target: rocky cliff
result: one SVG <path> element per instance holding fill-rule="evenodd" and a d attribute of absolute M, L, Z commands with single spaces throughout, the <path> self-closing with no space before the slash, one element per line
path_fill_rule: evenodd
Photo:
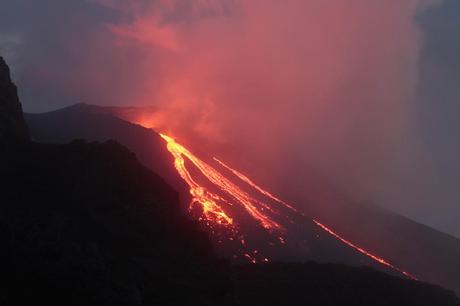
<path fill-rule="evenodd" d="M 12 83 L 9 68 L 3 58 L 0 56 L 0 146 L 5 147 L 9 147 L 11 144 L 24 142 L 29 139 L 28 129 L 23 116 L 22 107 L 19 100 L 16 86 Z"/>

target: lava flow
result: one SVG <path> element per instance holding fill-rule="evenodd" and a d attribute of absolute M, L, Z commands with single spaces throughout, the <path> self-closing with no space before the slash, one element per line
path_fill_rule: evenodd
<path fill-rule="evenodd" d="M 386 260 L 371 253 L 351 242 L 345 239 L 323 224 L 316 220 L 313 220 L 314 223 L 322 229 L 331 235 L 345 244 L 366 256 L 381 264 L 401 273 L 406 276 L 412 279 L 417 280 L 417 278 L 409 273 L 400 269 L 387 261 Z"/>
<path fill-rule="evenodd" d="M 180 175 L 190 187 L 190 192 L 193 198 L 192 203 L 197 203 L 201 204 L 206 219 L 220 224 L 233 225 L 233 220 L 221 207 L 217 202 L 223 201 L 223 199 L 198 184 L 192 177 L 186 168 L 183 156 L 185 156 L 194 161 L 194 163 L 202 163 L 193 157 L 190 152 L 180 145 L 176 143 L 174 139 L 162 134 L 161 135 L 168 143 L 168 150 L 174 157 L 175 163 L 175 167 Z"/>
<path fill-rule="evenodd" d="M 269 192 L 256 185 L 253 181 L 243 174 L 227 165 L 225 163 L 214 157 L 213 159 L 225 168 L 232 172 L 233 174 L 252 187 L 262 194 L 281 204 L 290 209 L 296 212 L 298 211 L 292 206 L 283 201 L 275 196 Z"/>
<path fill-rule="evenodd" d="M 211 192 L 204 187 L 197 184 L 192 178 L 185 165 L 184 156 L 193 163 L 202 174 L 212 183 L 225 193 L 235 200 L 238 204 L 242 205 L 245 209 L 254 219 L 258 220 L 263 227 L 268 230 L 282 230 L 283 228 L 262 211 L 266 209 L 271 210 L 269 206 L 264 203 L 258 201 L 238 187 L 212 167 L 198 158 L 189 151 L 179 144 L 171 137 L 161 134 L 162 138 L 166 140 L 168 144 L 167 147 L 169 151 L 175 158 L 175 166 L 182 178 L 186 181 L 190 188 L 190 192 L 193 197 L 193 203 L 198 203 L 202 205 L 206 217 L 211 217 L 211 220 L 217 220 L 219 224 L 224 223 L 232 224 L 232 220 L 225 212 L 222 206 L 229 201 Z"/>
<path fill-rule="evenodd" d="M 203 211 L 200 221 L 205 221 L 208 226 L 218 225 L 224 227 L 234 235 L 230 240 L 238 240 L 246 248 L 246 242 L 243 235 L 239 234 L 238 225 L 227 209 L 235 205 L 239 205 L 264 229 L 271 234 L 278 233 L 277 239 L 282 244 L 286 243 L 283 234 L 287 231 L 280 223 L 274 220 L 274 216 L 279 216 L 280 212 L 266 203 L 256 199 L 236 185 L 212 166 L 197 157 L 184 147 L 168 136 L 160 134 L 167 143 L 167 149 L 173 155 L 175 167 L 182 178 L 189 186 L 192 199 L 191 208 L 195 205 L 200 204 Z M 317 220 L 313 219 L 314 224 L 322 230 L 344 244 L 378 263 L 413 279 L 417 278 L 384 259 L 347 240 Z M 236 177 L 268 199 L 282 205 L 298 216 L 306 217 L 305 215 L 292 206 L 255 184 L 250 178 L 216 158 L 212 159 L 219 165 L 229 171 Z M 208 180 L 225 195 L 221 196 L 201 185 L 193 178 L 191 173 L 187 168 L 185 158 L 191 162 Z M 260 255 L 257 250 L 252 251 L 253 255 L 245 251 L 242 255 L 253 263 L 257 262 L 255 255 Z M 268 262 L 267 258 L 263 257 L 262 262 Z M 290 218 L 285 215 L 286 220 Z"/>

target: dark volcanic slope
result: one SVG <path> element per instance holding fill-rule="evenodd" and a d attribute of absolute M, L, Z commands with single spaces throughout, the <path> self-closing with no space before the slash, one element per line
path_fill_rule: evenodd
<path fill-rule="evenodd" d="M 68 145 L 47 145 L 31 144 L 8 155 L 1 154 L 0 174 L 3 179 L 0 212 L 0 242 L 2 246 L 0 265 L 0 305 L 29 305 L 41 300 L 47 305 L 185 305 L 215 305 L 227 300 L 231 287 L 225 267 L 214 257 L 208 237 L 180 212 L 177 194 L 160 178 L 139 164 L 134 155 L 116 143 L 92 144 L 78 141 Z"/>
<path fill-rule="evenodd" d="M 44 143 L 67 143 L 77 138 L 101 142 L 113 139 L 135 152 L 137 157 L 143 164 L 156 173 L 160 174 L 169 184 L 173 186 L 183 194 L 188 194 L 188 189 L 183 181 L 172 166 L 174 162 L 165 145 L 164 141 L 157 133 L 153 133 L 152 130 L 127 122 L 104 112 L 104 108 L 101 108 L 81 103 L 60 110 L 42 114 L 25 114 L 26 120 L 30 128 L 32 139 Z"/>
<path fill-rule="evenodd" d="M 292 264 L 249 265 L 235 268 L 233 277 L 229 268 L 214 256 L 206 236 L 180 213 L 176 193 L 157 176 L 141 166 L 130 151 L 113 142 L 101 144 L 76 141 L 68 145 L 50 145 L 30 144 L 0 158 L 6 162 L 0 170 L 0 175 L 9 179 L 3 185 L 0 225 L 1 259 L 0 294 L 2 305 L 29 305 L 37 301 L 52 305 L 232 305 L 338 305 L 342 306 L 373 305 L 415 305 L 460 305 L 452 293 L 433 286 L 389 276 L 372 270 L 331 265 Z"/>
<path fill-rule="evenodd" d="M 378 209 L 374 207 L 357 205 L 328 186 L 299 186 L 298 190 L 305 190 L 305 194 L 292 198 L 292 203 L 310 202 L 312 209 L 311 215 L 317 216 L 322 221 L 352 241 L 395 263 L 423 280 L 438 284 L 460 292 L 460 240 L 390 212 Z M 44 114 L 26 114 L 26 119 L 31 129 L 31 134 L 34 139 L 45 142 L 56 142 L 65 143 L 75 138 L 103 141 L 110 139 L 115 139 L 125 145 L 136 154 L 142 163 L 166 179 L 171 185 L 187 194 L 187 190 L 171 165 L 172 161 L 163 141 L 152 131 L 109 115 L 113 109 L 81 104 Z M 300 172 L 298 182 L 307 182 L 315 178 L 303 178 Z M 342 259 L 346 257 L 335 248 L 332 252 Z M 118 107 L 115 111 L 117 115 L 121 111 Z M 341 262 L 351 264 L 350 260 Z M 321 258 L 328 260 L 323 254 Z"/>
<path fill-rule="evenodd" d="M 350 239 L 386 258 L 397 258 L 399 262 L 404 263 L 404 267 L 424 280 L 441 285 L 460 293 L 460 240 L 454 237 L 413 221 L 407 218 L 373 206 L 342 203 L 337 202 L 333 205 L 329 205 L 328 213 L 317 213 L 323 221 L 333 225 L 341 233 Z"/>
<path fill-rule="evenodd" d="M 82 138 L 90 140 L 105 141 L 109 139 L 115 139 L 136 153 L 141 162 L 152 170 L 168 180 L 175 188 L 181 190 L 184 199 L 190 200 L 190 195 L 182 180 L 178 176 L 165 143 L 156 132 L 125 121 L 108 114 L 112 109 L 83 104 L 79 104 L 59 110 L 42 114 L 27 114 L 26 118 L 30 126 L 33 139 L 49 143 L 57 142 L 66 143 L 75 138 Z M 296 215 L 294 225 L 290 224 L 290 220 L 285 225 L 289 234 L 287 243 L 282 245 L 250 218 L 246 217 L 246 211 L 235 209 L 234 213 L 244 236 L 246 243 L 271 260 L 280 261 L 308 261 L 312 260 L 324 263 L 332 262 L 348 264 L 357 266 L 364 265 L 370 265 L 378 269 L 383 269 L 384 267 L 333 238 L 319 229 L 312 221 Z M 217 252 L 227 258 L 233 258 L 233 254 L 238 254 L 239 242 L 235 243 L 229 242 L 221 243 L 222 238 L 217 235 L 211 235 Z M 291 211 L 285 211 L 288 217 Z M 387 272 L 395 272 L 385 268 Z M 213 229 L 207 228 L 210 233 Z M 276 243 L 276 247 L 271 246 Z"/>
<path fill-rule="evenodd" d="M 280 264 L 243 266 L 235 267 L 236 294 L 242 306 L 263 305 L 270 306 L 293 305 L 315 306 L 320 305 L 387 306 L 412 306 L 459 305 L 460 301 L 452 293 L 436 287 L 402 279 L 378 272 L 368 268 L 354 268 L 338 265 L 319 265 L 314 263 L 300 264 L 285 264 Z"/>

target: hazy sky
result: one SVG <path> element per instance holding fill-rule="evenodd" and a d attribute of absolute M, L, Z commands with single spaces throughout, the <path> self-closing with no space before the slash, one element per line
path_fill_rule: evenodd
<path fill-rule="evenodd" d="M 457 134 L 460 129 L 460 102 L 460 0 L 406 0 L 402 1 L 370 0 L 143 0 L 122 1 L 118 0 L 0 0 L 0 52 L 10 63 L 26 111 L 37 112 L 55 109 L 78 102 L 108 105 L 137 105 L 154 104 L 162 110 L 161 125 L 179 134 L 185 130 L 216 142 L 237 144 L 246 149 L 251 159 L 262 150 L 267 153 L 267 162 L 275 163 L 280 155 L 294 156 L 306 164 L 312 164 L 357 198 L 373 202 L 460 237 L 460 142 Z M 279 162 L 274 168 L 287 167 L 286 162 Z"/>

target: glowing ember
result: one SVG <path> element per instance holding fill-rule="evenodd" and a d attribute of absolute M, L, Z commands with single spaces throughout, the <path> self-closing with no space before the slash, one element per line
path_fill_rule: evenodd
<path fill-rule="evenodd" d="M 384 259 L 377 256 L 371 253 L 351 242 L 343 238 L 326 226 L 316 220 L 313 220 L 313 222 L 325 231 L 345 244 L 372 259 L 378 262 L 383 265 L 388 267 L 399 272 L 408 277 L 412 279 L 417 280 L 417 278 L 409 273 L 404 271 L 390 263 Z"/>

